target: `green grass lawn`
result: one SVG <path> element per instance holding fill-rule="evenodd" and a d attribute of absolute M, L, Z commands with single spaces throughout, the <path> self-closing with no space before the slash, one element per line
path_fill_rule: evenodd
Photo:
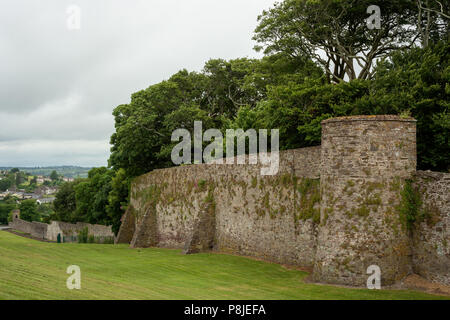
<path fill-rule="evenodd" d="M 374 291 L 362 289 L 350 289 L 321 285 L 305 284 L 302 279 L 308 274 L 300 271 L 286 269 L 279 265 L 257 261 L 241 257 L 217 254 L 182 255 L 179 250 L 156 249 L 131 249 L 126 245 L 68 244 L 43 243 L 0 231 L 0 299 L 418 299 L 437 299 L 441 297 L 410 291 Z M 81 290 L 67 290 L 66 283 L 68 276 L 65 271 L 69 265 L 78 265 L 81 269 Z"/>

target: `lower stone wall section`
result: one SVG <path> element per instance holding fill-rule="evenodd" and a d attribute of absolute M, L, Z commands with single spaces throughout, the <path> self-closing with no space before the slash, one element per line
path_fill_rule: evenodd
<path fill-rule="evenodd" d="M 29 234 L 34 237 L 47 240 L 54 241 L 58 241 L 58 233 L 61 237 L 67 237 L 72 239 L 76 239 L 79 232 L 87 227 L 89 236 L 93 236 L 101 242 L 106 239 L 114 239 L 114 234 L 111 226 L 97 225 L 79 222 L 74 224 L 64 222 L 54 221 L 50 224 L 48 224 L 37 222 L 29 222 L 16 217 L 16 215 L 13 215 L 13 219 L 9 224 L 10 228 Z"/>
<path fill-rule="evenodd" d="M 77 237 L 79 232 L 86 228 L 88 229 L 88 235 L 93 236 L 99 240 L 108 238 L 113 239 L 114 237 L 111 226 L 97 225 L 85 223 L 78 222 L 75 224 L 65 222 L 53 221 L 48 227 L 46 235 L 46 240 L 57 241 L 59 233 L 62 237 L 66 237 L 74 239 Z"/>
<path fill-rule="evenodd" d="M 188 240 L 186 241 L 184 251 L 185 254 L 191 254 L 203 252 L 213 249 L 216 244 L 215 234 L 216 230 L 215 203 L 211 194 L 211 197 L 206 200 L 194 224 L 193 232 Z"/>
<path fill-rule="evenodd" d="M 414 272 L 428 279 L 448 285 L 450 285 L 450 173 L 442 173 L 426 171 L 418 171 L 415 176 L 415 186 L 421 196 L 423 204 L 421 209 L 423 217 L 415 226 L 412 233 L 413 235 L 413 264 Z"/>
<path fill-rule="evenodd" d="M 117 236 L 115 239 L 115 244 L 122 244 L 126 243 L 127 244 L 131 243 L 133 236 L 135 232 L 135 214 L 133 206 L 129 206 L 126 211 L 121 220 L 121 227 Z"/>
<path fill-rule="evenodd" d="M 11 227 L 11 228 L 22 232 L 27 233 L 34 237 L 41 239 L 46 239 L 46 237 L 48 225 L 43 223 L 35 222 L 30 222 L 23 220 L 14 217 L 12 222 L 9 223 L 9 227 Z"/>
<path fill-rule="evenodd" d="M 130 205 L 135 213 L 134 227 L 130 227 L 129 212 L 123 218 L 124 224 L 119 233 L 122 242 L 122 228 L 124 234 L 128 234 L 128 230 L 135 230 L 131 243 L 133 247 L 146 247 L 153 246 L 183 249 L 188 252 L 211 248 L 224 252 L 252 256 L 282 263 L 309 266 L 313 265 L 317 227 L 320 222 L 320 199 L 319 176 L 320 147 L 307 148 L 280 152 L 280 161 L 278 174 L 274 176 L 261 176 L 261 165 L 221 165 L 215 164 L 184 166 L 154 171 L 138 178 L 133 182 L 130 200 Z M 208 213 L 214 208 L 214 219 L 210 220 L 208 215 L 204 216 L 206 204 Z M 149 207 L 155 208 L 155 217 L 151 219 L 148 213 Z M 207 230 L 199 230 L 200 225 L 207 226 Z"/>

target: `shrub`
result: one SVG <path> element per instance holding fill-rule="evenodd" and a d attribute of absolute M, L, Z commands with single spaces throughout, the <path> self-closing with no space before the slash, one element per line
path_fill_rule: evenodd
<path fill-rule="evenodd" d="M 416 221 L 421 220 L 423 213 L 421 210 L 422 202 L 421 196 L 418 190 L 414 188 L 411 180 L 406 180 L 405 186 L 401 192 L 401 203 L 399 207 L 399 211 L 400 217 L 402 221 L 410 230 Z"/>
<path fill-rule="evenodd" d="M 110 237 L 105 237 L 103 238 L 103 242 L 101 243 L 106 244 L 114 244 L 114 237 L 108 236 Z"/>
<path fill-rule="evenodd" d="M 78 243 L 87 243 L 88 241 L 88 228 L 86 227 L 84 228 L 78 232 Z"/>

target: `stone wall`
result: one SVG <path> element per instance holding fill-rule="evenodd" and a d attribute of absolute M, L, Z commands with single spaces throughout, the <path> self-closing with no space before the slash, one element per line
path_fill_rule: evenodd
<path fill-rule="evenodd" d="M 414 272 L 428 279 L 450 285 L 450 173 L 443 173 L 418 171 L 415 176 L 415 185 L 421 197 L 422 203 L 421 212 L 422 218 L 417 221 L 412 233 L 413 245 L 413 264 Z"/>
<path fill-rule="evenodd" d="M 117 237 L 115 237 L 115 244 L 126 243 L 130 244 L 132 240 L 135 232 L 135 225 L 136 227 L 135 218 L 135 214 L 132 206 L 129 206 L 124 214 L 121 219 L 121 226 L 119 231 L 117 235 Z"/>
<path fill-rule="evenodd" d="M 129 210 L 123 219 L 126 223 L 119 233 L 117 243 L 131 230 L 136 230 L 130 244 L 134 247 L 147 247 L 156 245 L 161 247 L 187 249 L 186 244 L 199 235 L 194 234 L 197 225 L 205 222 L 200 213 L 208 213 L 215 216 L 215 224 L 211 225 L 214 236 L 211 246 L 217 250 L 265 258 L 282 263 L 299 264 L 312 266 L 315 230 L 313 220 L 314 211 L 317 219 L 319 211 L 319 183 L 320 146 L 280 152 L 280 164 L 278 176 L 260 176 L 261 165 L 220 165 L 214 164 L 186 166 L 154 171 L 135 180 L 133 184 Z M 131 214 L 135 216 L 135 226 L 131 227 L 129 223 Z M 198 237 L 195 241 L 202 242 Z"/>
<path fill-rule="evenodd" d="M 219 185 L 223 186 L 214 194 L 216 203 L 216 230 L 217 250 L 262 258 L 280 263 L 307 266 L 312 266 L 315 248 L 315 237 L 318 221 L 320 200 L 319 179 L 319 172 L 320 148 L 315 147 L 298 150 L 289 150 L 280 154 L 280 167 L 277 176 L 260 176 L 259 171 L 259 166 L 223 166 L 217 169 L 223 171 L 219 179 Z"/>
<path fill-rule="evenodd" d="M 392 284 L 414 271 L 434 281 L 448 282 L 448 249 L 443 249 L 449 235 L 448 175 L 438 174 L 438 178 L 419 182 L 429 193 L 424 206 L 438 206 L 441 220 L 432 226 L 422 225 L 414 232 L 409 229 L 400 211 L 404 183 L 415 176 L 416 158 L 416 131 L 415 120 L 391 116 L 363 116 L 332 119 L 323 122 L 322 146 L 280 152 L 279 172 L 273 176 L 260 175 L 261 165 L 221 165 L 216 163 L 178 167 L 154 171 L 135 179 L 132 184 L 130 203 L 115 242 L 130 243 L 132 247 L 162 247 L 183 249 L 186 254 L 210 250 L 256 257 L 275 262 L 313 268 L 313 276 L 316 281 L 358 286 L 365 286 L 367 279 L 366 268 L 374 264 L 382 267 L 382 285 Z"/>
<path fill-rule="evenodd" d="M 13 220 L 9 223 L 9 227 L 11 227 L 11 228 L 22 232 L 27 233 L 34 237 L 41 239 L 45 239 L 46 237 L 47 229 L 48 225 L 43 223 L 35 222 L 30 222 L 16 218 L 13 215 Z"/>
<path fill-rule="evenodd" d="M 96 225 L 84 223 L 79 223 L 73 224 L 62 222 L 54 221 L 50 224 L 48 224 L 37 222 L 30 222 L 22 220 L 13 215 L 13 221 L 8 224 L 10 228 L 29 234 L 34 237 L 52 241 L 57 241 L 58 234 L 68 237 L 76 237 L 80 231 L 86 227 L 88 228 L 88 235 L 92 235 L 98 239 L 114 239 L 114 234 L 110 226 Z"/>
<path fill-rule="evenodd" d="M 113 238 L 114 236 L 112 231 L 111 226 L 97 225 L 85 223 L 77 222 L 76 224 L 66 223 L 67 222 L 52 221 L 52 223 L 48 226 L 46 234 L 46 239 L 54 241 L 57 241 L 58 234 L 66 237 L 77 237 L 80 231 L 87 227 L 89 236 L 93 236 L 100 239 L 103 238 Z"/>

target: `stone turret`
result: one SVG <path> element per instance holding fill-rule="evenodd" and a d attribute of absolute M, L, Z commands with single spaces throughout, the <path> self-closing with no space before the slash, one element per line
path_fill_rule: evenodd
<path fill-rule="evenodd" d="M 387 285 L 401 279 L 410 272 L 411 258 L 407 229 L 395 209 L 400 203 L 400 188 L 404 181 L 412 176 L 416 169 L 416 120 L 409 118 L 405 119 L 397 116 L 356 116 L 330 119 L 322 122 L 321 177 L 321 224 L 318 231 L 317 246 L 314 268 L 314 280 L 322 282 L 361 286 L 365 285 L 368 276 L 366 272 L 369 266 L 376 265 L 380 267 L 382 284 Z"/>
<path fill-rule="evenodd" d="M 12 217 L 13 221 L 15 219 L 20 219 L 20 210 L 18 209 L 16 209 L 12 211 Z"/>

